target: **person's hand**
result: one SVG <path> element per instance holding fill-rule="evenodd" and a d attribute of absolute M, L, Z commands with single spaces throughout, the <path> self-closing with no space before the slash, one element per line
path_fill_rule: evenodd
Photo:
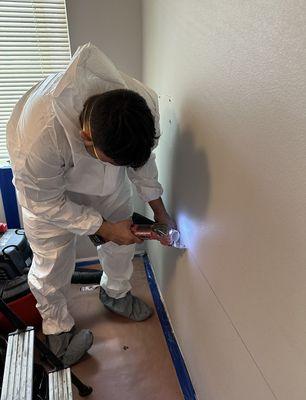
<path fill-rule="evenodd" d="M 158 223 L 164 224 L 172 228 L 177 230 L 177 225 L 174 219 L 165 211 L 161 213 L 155 213 L 154 216 L 154 220 Z M 161 240 L 160 239 L 160 243 L 166 246 L 170 246 L 172 245 L 171 240 L 170 238 L 165 238 Z"/>
<path fill-rule="evenodd" d="M 177 225 L 175 221 L 167 212 L 157 214 L 157 213 L 154 214 L 154 218 L 155 222 L 163 224 L 165 224 L 170 227 L 174 229 L 177 229 Z"/>
<path fill-rule="evenodd" d="M 102 237 L 106 242 L 111 241 L 120 245 L 127 245 L 135 243 L 142 243 L 143 241 L 135 236 L 131 231 L 132 220 L 129 219 L 115 223 L 113 223 L 108 221 L 104 221 L 99 229 L 96 234 Z"/>
<path fill-rule="evenodd" d="M 167 212 L 161 197 L 158 198 L 149 202 L 150 206 L 151 207 L 154 214 L 154 218 L 156 222 L 168 225 L 169 226 L 174 229 L 178 229 L 175 220 L 172 218 L 170 216 Z"/>

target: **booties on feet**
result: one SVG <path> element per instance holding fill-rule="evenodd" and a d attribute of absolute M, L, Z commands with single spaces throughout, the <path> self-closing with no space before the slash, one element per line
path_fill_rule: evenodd
<path fill-rule="evenodd" d="M 106 308 L 115 313 L 119 315 L 138 322 L 143 321 L 149 318 L 153 313 L 153 309 L 144 302 L 138 298 L 134 296 L 129 292 L 122 298 L 116 299 L 109 296 L 101 286 L 99 297 L 102 303 Z"/>
<path fill-rule="evenodd" d="M 87 329 L 83 329 L 77 333 L 74 326 L 69 332 L 63 332 L 59 334 L 46 335 L 47 344 L 50 349 L 57 357 L 61 359 L 66 366 L 70 366 L 78 362 L 82 358 L 92 345 L 93 341 L 93 335 L 91 331 Z"/>

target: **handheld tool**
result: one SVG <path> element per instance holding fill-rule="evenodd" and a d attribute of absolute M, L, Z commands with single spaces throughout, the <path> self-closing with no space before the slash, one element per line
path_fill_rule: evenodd
<path fill-rule="evenodd" d="M 180 234 L 178 230 L 172 228 L 165 224 L 157 223 L 135 212 L 132 217 L 133 223 L 131 230 L 133 234 L 141 239 L 146 240 L 155 240 L 162 241 L 169 238 L 170 246 L 181 249 L 187 248 L 180 240 Z M 98 246 L 104 243 L 103 238 L 97 235 L 90 235 L 89 237 L 94 244 Z"/>
<path fill-rule="evenodd" d="M 136 224 L 132 225 L 131 230 L 134 235 L 143 240 L 156 240 L 161 241 L 165 239 L 169 239 L 169 245 L 173 247 L 182 248 L 186 248 L 180 242 L 180 233 L 176 230 L 170 227 L 165 224 L 155 223 L 148 224 L 140 225 Z"/>

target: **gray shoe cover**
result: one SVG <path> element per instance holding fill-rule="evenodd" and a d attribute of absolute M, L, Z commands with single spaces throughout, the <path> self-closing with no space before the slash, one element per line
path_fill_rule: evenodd
<path fill-rule="evenodd" d="M 46 335 L 46 343 L 49 348 L 58 358 L 62 358 L 72 338 L 75 333 L 75 327 L 74 327 L 68 332 L 63 332 L 59 334 L 56 334 Z"/>
<path fill-rule="evenodd" d="M 87 329 L 83 329 L 75 335 L 72 338 L 62 358 L 62 360 L 65 365 L 70 366 L 78 362 L 85 354 L 89 350 L 93 343 L 93 335 L 91 331 Z"/>
<path fill-rule="evenodd" d="M 153 313 L 152 308 L 138 298 L 133 296 L 129 291 L 125 297 L 117 299 L 108 296 L 104 289 L 101 286 L 99 296 L 101 301 L 107 309 L 117 314 L 138 322 L 148 319 Z"/>
<path fill-rule="evenodd" d="M 75 333 L 75 328 L 72 328 L 72 330 L 68 332 L 64 332 L 60 334 L 51 335 L 47 335 L 47 344 L 50 349 L 56 356 L 62 360 L 65 365 L 69 366 L 74 364 L 80 360 L 86 352 L 91 346 L 93 342 L 93 337 L 92 333 L 88 329 L 84 329 L 77 333 Z"/>

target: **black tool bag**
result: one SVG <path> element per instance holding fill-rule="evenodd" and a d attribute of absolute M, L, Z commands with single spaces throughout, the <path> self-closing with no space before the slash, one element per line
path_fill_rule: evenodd
<path fill-rule="evenodd" d="M 25 270 L 29 268 L 32 262 L 33 255 L 30 247 L 25 235 L 24 231 L 20 229 L 8 229 L 0 238 L 0 280 L 4 280 L 13 279 L 16 277 L 24 274 Z"/>

